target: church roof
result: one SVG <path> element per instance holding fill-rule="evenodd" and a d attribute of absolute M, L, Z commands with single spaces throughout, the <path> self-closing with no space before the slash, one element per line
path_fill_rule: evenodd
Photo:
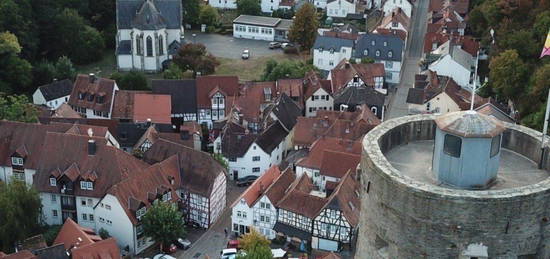
<path fill-rule="evenodd" d="M 136 28 L 144 30 L 154 30 L 162 28 L 173 29 L 180 29 L 182 24 L 182 8 L 181 1 L 177 0 L 119 0 L 117 3 L 117 29 L 129 29 Z"/>

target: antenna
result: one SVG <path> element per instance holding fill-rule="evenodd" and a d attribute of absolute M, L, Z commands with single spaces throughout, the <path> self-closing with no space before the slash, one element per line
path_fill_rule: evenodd
<path fill-rule="evenodd" d="M 92 128 L 88 128 L 87 133 L 89 137 L 93 137 L 93 132 Z"/>

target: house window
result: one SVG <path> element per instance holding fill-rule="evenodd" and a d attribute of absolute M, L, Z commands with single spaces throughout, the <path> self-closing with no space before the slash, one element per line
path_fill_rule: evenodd
<path fill-rule="evenodd" d="M 234 158 L 228 158 L 228 161 L 231 162 L 236 162 L 237 160 L 237 159 L 233 157 Z"/>
<path fill-rule="evenodd" d="M 380 50 L 376 50 L 375 56 L 376 55 L 378 58 L 380 55 Z"/>
<path fill-rule="evenodd" d="M 242 217 L 244 218 L 248 217 L 247 216 L 246 212 L 242 212 Z"/>
<path fill-rule="evenodd" d="M 108 225 L 112 225 L 112 221 L 110 220 L 106 220 L 106 221 Z"/>
<path fill-rule="evenodd" d="M 391 58 L 393 57 L 393 53 L 390 49 L 390 51 L 388 51 L 388 57 Z"/>
<path fill-rule="evenodd" d="M 270 217 L 269 216 L 265 216 L 265 222 L 269 223 L 270 221 Z"/>
<path fill-rule="evenodd" d="M 167 192 L 167 193 L 163 195 L 162 200 L 165 201 L 171 200 L 171 192 Z"/>
<path fill-rule="evenodd" d="M 391 61 L 386 61 L 385 63 L 385 67 L 388 68 L 393 68 L 393 62 Z M 392 52 L 390 52 L 389 51 L 388 56 L 391 57 L 389 54 Z"/>
<path fill-rule="evenodd" d="M 153 44 L 151 36 L 148 36 L 146 40 L 146 44 L 147 56 L 153 56 Z"/>
<path fill-rule="evenodd" d="M 52 210 L 52 213 L 53 217 L 58 217 L 58 211 L 56 210 Z"/>
<path fill-rule="evenodd" d="M 376 44 L 374 40 L 372 40 L 371 43 L 372 46 L 376 46 L 374 45 Z"/>
<path fill-rule="evenodd" d="M 491 143 L 491 157 L 493 157 L 497 155 L 499 153 L 500 149 L 501 136 L 499 135 L 494 137 L 493 136 Z"/>
<path fill-rule="evenodd" d="M 314 174 L 315 177 L 319 177 L 320 175 L 319 171 L 315 171 Z"/>
<path fill-rule="evenodd" d="M 312 99 L 315 100 L 319 99 L 319 96 L 315 95 L 314 96 L 313 94 Z"/>
<path fill-rule="evenodd" d="M 270 204 L 268 203 L 265 204 L 266 209 L 270 209 Z"/>
<path fill-rule="evenodd" d="M 260 156 L 253 156 L 252 159 L 252 161 L 260 161 Z"/>
<path fill-rule="evenodd" d="M 94 221 L 94 215 L 93 214 L 89 214 L 89 219 L 90 221 Z"/>
<path fill-rule="evenodd" d="M 100 216 L 99 221 L 100 223 L 104 223 L 105 219 L 101 217 Z"/>
<path fill-rule="evenodd" d="M 82 198 L 81 203 L 82 206 L 86 206 L 86 201 L 87 200 L 83 199 Z"/>
<path fill-rule="evenodd" d="M 233 229 L 234 231 L 238 231 L 239 229 L 239 225 L 237 224 L 233 224 Z"/>
<path fill-rule="evenodd" d="M 55 194 L 51 194 L 51 201 L 52 203 L 56 203 L 56 195 Z"/>
<path fill-rule="evenodd" d="M 93 205 L 92 199 L 88 199 L 88 206 L 92 207 Z"/>
<path fill-rule="evenodd" d="M 48 179 L 50 179 L 50 186 L 56 186 L 56 179 L 52 177 Z"/>
<path fill-rule="evenodd" d="M 342 53 L 346 53 L 346 49 L 342 49 Z"/>
<path fill-rule="evenodd" d="M 242 215 L 241 211 L 237 211 L 237 217 L 242 217 Z"/>
<path fill-rule="evenodd" d="M 86 221 L 87 221 L 87 214 L 83 213 L 82 215 L 82 219 Z"/>
<path fill-rule="evenodd" d="M 12 165 L 22 166 L 23 164 L 23 159 L 18 157 L 13 157 L 11 158 L 12 162 Z"/>
<path fill-rule="evenodd" d="M 386 80 L 391 80 L 392 78 L 392 73 L 390 72 L 385 72 L 385 76 Z"/>
<path fill-rule="evenodd" d="M 364 55 L 367 56 L 368 56 L 369 52 L 368 49 L 365 49 L 363 52 Z"/>
<path fill-rule="evenodd" d="M 24 172 L 20 172 L 14 171 L 13 174 L 14 179 L 20 181 L 25 181 L 25 176 Z"/>
<path fill-rule="evenodd" d="M 332 49 L 329 50 L 330 54 L 334 54 L 334 49 L 330 48 Z"/>
<path fill-rule="evenodd" d="M 260 216 L 260 221 L 263 222 L 265 221 L 265 217 L 264 216 Z"/>
<path fill-rule="evenodd" d="M 334 65 L 334 61 L 332 60 L 330 60 L 329 63 L 330 66 L 333 66 Z"/>
<path fill-rule="evenodd" d="M 255 167 L 251 169 L 253 170 L 252 171 L 255 173 L 259 173 L 260 171 L 260 167 Z"/>
<path fill-rule="evenodd" d="M 111 206 L 109 205 L 105 205 L 105 209 L 110 210 L 111 210 Z"/>
<path fill-rule="evenodd" d="M 398 23 L 396 22 L 392 22 L 392 27 L 396 28 L 397 26 L 398 28 Z"/>
<path fill-rule="evenodd" d="M 89 102 L 93 102 L 94 100 L 95 95 L 94 94 L 90 94 L 87 99 Z"/>
<path fill-rule="evenodd" d="M 159 37 L 158 43 L 159 45 L 159 55 L 163 55 L 163 39 L 162 35 L 160 36 Z"/>
<path fill-rule="evenodd" d="M 88 181 L 80 181 L 80 188 L 83 190 L 93 190 L 93 183 Z"/>
<path fill-rule="evenodd" d="M 450 156 L 455 157 L 460 157 L 461 153 L 461 138 L 453 135 L 447 134 L 446 133 L 444 140 L 444 153 Z"/>

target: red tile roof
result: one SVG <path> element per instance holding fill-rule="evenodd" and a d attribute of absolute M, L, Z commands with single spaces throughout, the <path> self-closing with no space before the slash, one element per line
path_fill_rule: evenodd
<path fill-rule="evenodd" d="M 459 14 L 464 15 L 468 13 L 469 4 L 469 0 L 430 0 L 428 11 L 429 9 L 429 12 L 437 12 L 441 10 L 446 7 L 453 7 Z"/>
<path fill-rule="evenodd" d="M 112 259 L 121 258 L 119 249 L 116 240 L 113 238 L 109 238 L 104 240 L 95 242 L 94 244 L 78 248 L 72 250 L 72 259 L 88 259 L 92 258 L 97 259 Z"/>
<path fill-rule="evenodd" d="M 325 80 L 320 77 L 317 72 L 312 70 L 312 71 L 307 72 L 304 78 L 304 100 L 306 100 L 312 96 L 318 89 L 323 88 L 327 93 L 332 94 L 332 90 L 331 81 L 329 80 Z"/>
<path fill-rule="evenodd" d="M 329 176 L 337 178 L 341 178 L 350 170 L 355 170 L 359 164 L 361 156 L 360 157 L 361 151 L 354 153 L 341 152 L 330 150 L 324 150 L 320 170 L 321 175 Z M 360 142 L 359 140 L 355 142 Z"/>
<path fill-rule="evenodd" d="M 361 203 L 359 198 L 360 186 L 358 182 L 354 178 L 355 173 L 351 170 L 344 175 L 340 182 L 338 186 L 333 192 L 329 198 L 330 201 L 326 203 L 334 204 L 336 200 L 339 209 L 343 212 L 344 216 L 350 224 L 354 227 L 358 227 L 360 213 Z"/>
<path fill-rule="evenodd" d="M 236 108 L 239 113 L 243 115 L 243 119 L 249 122 L 260 122 L 261 117 L 262 105 L 266 102 L 264 94 L 264 89 L 270 89 L 272 96 L 272 101 L 275 97 L 276 91 L 276 86 L 275 82 L 250 82 L 244 86 L 241 90 L 242 94 L 238 97 L 234 103 L 234 107 Z"/>
<path fill-rule="evenodd" d="M 32 259 L 39 258 L 36 256 L 28 250 L 21 250 L 21 251 L 7 255 L 1 252 L 0 253 L 0 258 L 5 259 Z"/>
<path fill-rule="evenodd" d="M 144 122 L 150 119 L 154 123 L 162 123 L 171 124 L 171 95 L 144 94 L 136 94 L 134 98 L 133 120 L 136 122 Z"/>
<path fill-rule="evenodd" d="M 395 8 L 392 12 L 384 17 L 379 27 L 385 27 L 393 22 L 400 23 L 407 31 L 409 28 L 410 22 L 410 18 L 403 12 L 401 8 Z"/>
<path fill-rule="evenodd" d="M 102 78 L 97 78 L 94 80 L 87 75 L 79 74 L 76 79 L 75 83 L 68 102 L 71 105 L 96 110 L 94 111 L 111 112 L 112 101 L 116 91 L 115 86 L 115 81 L 110 79 Z M 85 94 L 83 101 L 79 99 L 79 94 L 81 93 Z M 98 96 L 102 96 L 104 100 L 102 103 L 98 102 Z M 94 95 L 92 102 L 88 99 L 90 95 Z"/>
<path fill-rule="evenodd" d="M 59 232 L 53 244 L 64 244 L 65 249 L 69 250 L 75 247 L 85 246 L 94 243 L 94 242 L 102 240 L 99 236 L 95 234 L 94 230 L 79 225 L 70 218 L 67 218 L 65 222 Z"/>
<path fill-rule="evenodd" d="M 332 31 L 324 31 L 323 34 L 323 36 L 338 38 L 345 39 L 353 40 L 357 40 L 359 38 L 359 34 L 355 33 L 346 32 Z"/>
<path fill-rule="evenodd" d="M 407 37 L 407 32 L 403 30 L 395 29 L 390 29 L 382 28 L 378 27 L 380 28 L 376 28 L 373 33 L 375 33 L 383 35 L 397 35 L 401 40 L 405 41 Z"/>
<path fill-rule="evenodd" d="M 310 193 L 313 189 L 313 185 L 310 178 L 304 173 L 301 177 L 296 180 L 290 188 L 282 199 L 276 205 L 279 209 L 283 209 L 289 211 L 302 215 L 311 219 L 314 219 L 323 208 L 327 201 L 327 199 L 312 195 Z"/>
<path fill-rule="evenodd" d="M 267 189 L 265 192 L 265 194 L 273 204 L 277 204 L 284 196 L 293 182 L 296 180 L 296 175 L 291 168 L 288 168 L 280 174 Z"/>
<path fill-rule="evenodd" d="M 346 87 L 348 82 L 352 80 L 357 75 L 367 86 L 371 87 L 375 87 L 375 77 L 385 77 L 385 71 L 383 63 L 359 64 L 351 64 L 348 60 L 344 59 L 336 65 L 334 69 L 331 70 L 330 75 L 332 82 L 332 92 L 335 93 Z"/>
<path fill-rule="evenodd" d="M 325 151 L 331 151 L 344 152 L 350 154 L 360 154 L 362 145 L 360 141 L 356 141 L 344 139 L 329 137 L 321 137 L 311 145 L 310 150 L 308 156 L 298 161 L 297 166 L 305 167 L 308 168 L 321 169 L 324 159 L 331 159 L 324 156 Z M 339 162 L 338 160 L 334 159 L 333 162 Z"/>
<path fill-rule="evenodd" d="M 197 106 L 200 108 L 211 108 L 211 98 L 214 93 L 215 95 L 214 89 L 218 88 L 224 94 L 226 98 L 230 96 L 237 96 L 239 92 L 239 82 L 237 76 L 201 76 L 196 78 L 197 96 Z"/>
<path fill-rule="evenodd" d="M 297 100 L 301 105 L 303 101 L 303 79 L 279 79 L 276 83 L 276 88 L 277 92 L 276 96 L 278 96 L 284 93 L 288 96 L 292 98 L 290 99 Z"/>
<path fill-rule="evenodd" d="M 232 206 L 233 207 L 242 200 L 243 200 L 247 203 L 248 207 L 252 207 L 261 196 L 266 192 L 268 187 L 270 187 L 277 178 L 281 175 L 281 171 L 279 170 L 278 166 L 274 165 L 262 174 L 259 178 L 254 181 L 254 183 L 247 188 L 238 199 L 236 199 Z"/>

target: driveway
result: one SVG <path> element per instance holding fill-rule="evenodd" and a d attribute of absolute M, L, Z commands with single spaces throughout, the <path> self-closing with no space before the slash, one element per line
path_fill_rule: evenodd
<path fill-rule="evenodd" d="M 185 40 L 188 42 L 201 43 L 205 45 L 210 53 L 217 57 L 236 59 L 240 59 L 243 49 L 249 49 L 251 54 L 251 58 L 262 56 L 270 56 L 275 54 L 282 53 L 282 49 L 276 49 L 272 50 L 268 48 L 269 41 L 234 38 L 230 35 L 223 35 L 211 33 L 203 33 L 196 31 L 185 31 Z"/>
<path fill-rule="evenodd" d="M 401 73 L 401 79 L 396 92 L 392 92 L 390 99 L 387 118 L 389 119 L 408 115 L 408 106 L 406 102 L 408 91 L 408 89 L 413 87 L 415 74 L 420 73 L 418 64 L 422 55 L 424 38 L 427 28 L 427 13 L 429 0 L 419 0 L 415 2 L 415 7 L 412 19 L 411 27 L 411 31 L 406 50 Z"/>

